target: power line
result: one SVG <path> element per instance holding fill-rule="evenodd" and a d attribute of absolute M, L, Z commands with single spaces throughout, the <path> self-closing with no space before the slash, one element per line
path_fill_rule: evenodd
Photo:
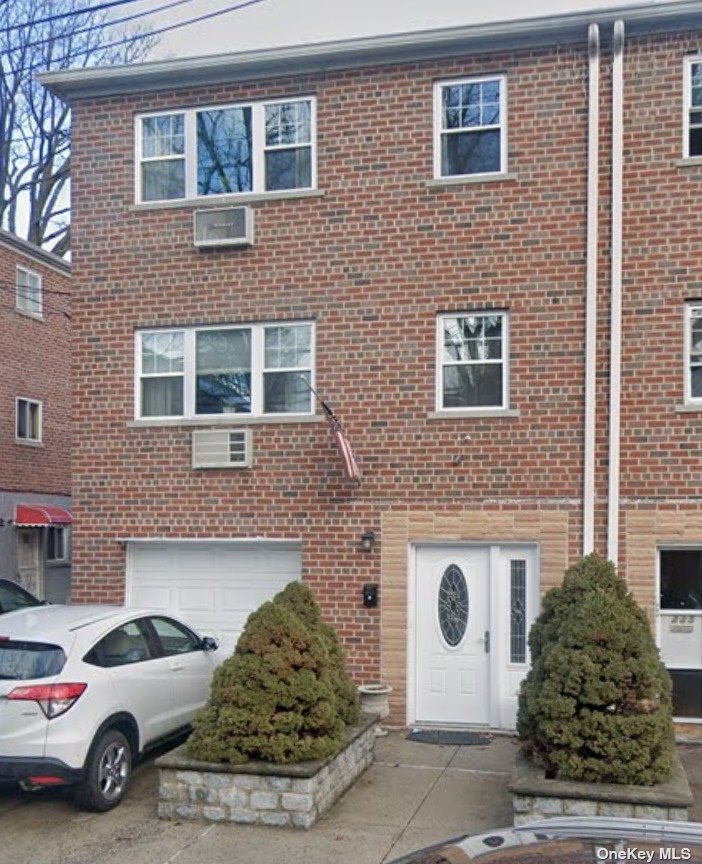
<path fill-rule="evenodd" d="M 24 299 L 28 299 L 32 296 L 31 291 L 27 286 L 17 285 L 16 283 L 0 281 L 0 290 L 8 290 L 17 292 Z M 73 292 L 47 288 L 42 285 L 41 294 L 47 294 L 70 297 L 74 296 Z"/>
<path fill-rule="evenodd" d="M 125 5 L 136 2 L 140 2 L 140 0 L 109 0 L 109 2 L 104 2 L 97 5 L 65 12 L 27 21 L 17 24 L 10 25 L 0 29 L 1 33 L 8 33 L 18 30 L 32 27 L 39 24 L 43 24 L 61 20 L 72 17 L 89 14 L 109 8 Z"/>
<path fill-rule="evenodd" d="M 132 43 L 136 40 L 142 40 L 197 23 L 208 20 L 251 6 L 259 4 L 267 0 L 245 0 L 245 2 L 238 3 L 221 10 L 205 14 L 143 33 L 138 33 L 113 42 L 74 52 L 59 58 L 52 58 L 51 63 L 52 67 L 71 61 L 78 57 L 90 55 L 113 48 Z M 37 63 L 23 68 L 23 72 L 42 70 L 48 71 L 46 63 Z"/>
<path fill-rule="evenodd" d="M 119 25 L 141 18 L 153 15 L 175 7 L 194 2 L 194 0 L 173 0 L 173 1 L 146 11 L 95 24 L 63 34 L 58 33 L 52 36 L 28 42 L 24 42 L 13 47 L 7 47 L 6 52 L 16 52 L 54 42 L 58 42 L 66 36 L 74 37 L 100 29 L 110 29 Z M 139 34 L 135 34 L 138 38 Z"/>

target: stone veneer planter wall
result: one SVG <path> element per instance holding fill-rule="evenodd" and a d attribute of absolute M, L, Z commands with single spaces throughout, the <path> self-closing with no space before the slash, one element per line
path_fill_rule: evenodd
<path fill-rule="evenodd" d="M 514 826 L 524 825 L 536 820 L 560 816 L 592 816 L 633 817 L 660 820 L 688 821 L 688 809 L 694 801 L 684 770 L 677 754 L 673 776 L 669 781 L 652 787 L 612 784 L 603 784 L 545 779 L 544 770 L 519 753 L 509 788 L 513 796 Z"/>
<path fill-rule="evenodd" d="M 266 762 L 252 762 L 241 765 L 205 763 L 184 757 L 182 746 L 155 761 L 159 769 L 159 818 L 211 822 L 230 822 L 301 828 L 310 828 L 353 783 L 373 761 L 376 717 L 364 717 L 360 724 L 347 729 L 345 747 L 338 753 L 323 760 L 289 765 L 277 765 Z"/>

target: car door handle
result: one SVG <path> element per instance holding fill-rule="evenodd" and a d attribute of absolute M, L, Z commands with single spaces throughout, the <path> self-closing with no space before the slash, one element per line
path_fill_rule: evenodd
<path fill-rule="evenodd" d="M 486 630 L 484 634 L 484 644 L 485 652 L 486 654 L 490 653 L 490 631 Z"/>
<path fill-rule="evenodd" d="M 176 672 L 180 672 L 184 670 L 185 668 L 184 664 L 181 663 L 183 662 L 173 662 L 170 666 L 171 671 Z"/>

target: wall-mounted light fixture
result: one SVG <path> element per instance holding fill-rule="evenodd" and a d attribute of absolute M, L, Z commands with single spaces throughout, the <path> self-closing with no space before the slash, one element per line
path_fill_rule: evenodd
<path fill-rule="evenodd" d="M 372 552 L 374 547 L 375 541 L 375 535 L 373 531 L 367 530 L 361 537 L 361 547 L 363 551 L 368 552 Z"/>

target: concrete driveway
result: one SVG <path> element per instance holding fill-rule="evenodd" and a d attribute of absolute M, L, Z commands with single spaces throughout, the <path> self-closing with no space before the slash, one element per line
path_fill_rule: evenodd
<path fill-rule="evenodd" d="M 246 826 L 160 822 L 155 815 L 157 772 L 151 759 L 137 768 L 126 800 L 115 810 L 103 815 L 80 812 L 68 794 L 56 791 L 30 796 L 11 787 L 0 787 L 0 864 L 232 864 L 239 861 L 254 864 L 381 864 L 420 846 L 465 833 L 476 833 L 511 824 L 511 807 L 507 787 L 516 745 L 511 737 L 495 737 L 488 746 L 445 747 L 407 742 L 397 731 L 377 741 L 376 762 L 320 823 L 308 832 Z M 680 747 L 696 800 L 692 817 L 702 821 L 702 746 Z"/>

